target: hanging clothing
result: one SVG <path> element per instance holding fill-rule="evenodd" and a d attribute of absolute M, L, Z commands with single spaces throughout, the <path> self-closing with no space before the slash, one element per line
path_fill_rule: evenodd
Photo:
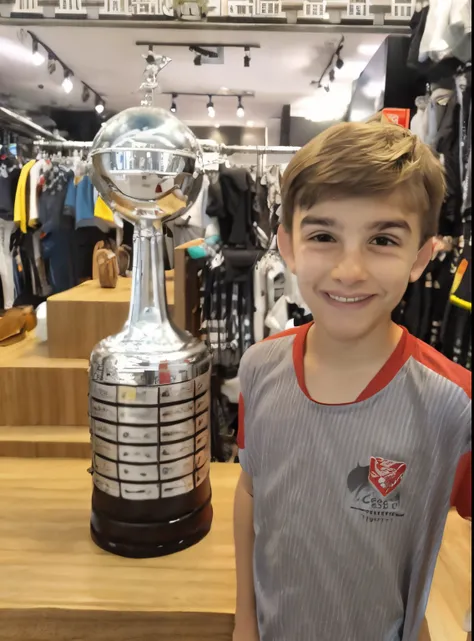
<path fill-rule="evenodd" d="M 223 245 L 245 247 L 260 246 L 256 236 L 255 225 L 258 219 L 258 213 L 255 200 L 256 190 L 255 185 L 248 171 L 244 168 L 227 167 L 221 166 L 219 170 L 217 181 L 211 183 L 209 190 L 209 197 L 207 209 L 207 216 L 218 218 L 221 238 Z"/>
<path fill-rule="evenodd" d="M 421 61 L 419 60 L 420 54 L 420 46 L 425 30 L 430 4 L 428 0 L 422 0 L 422 2 L 417 2 L 412 16 L 410 22 L 411 37 L 407 60 L 407 66 L 415 70 L 429 82 L 433 82 L 446 77 L 452 77 L 458 67 L 462 62 L 456 58 L 450 57 L 446 57 L 440 61 L 433 61 L 429 57 Z M 445 1 L 450 2 L 450 0 Z"/>
<path fill-rule="evenodd" d="M 430 0 L 424 31 L 420 43 L 418 58 L 421 63 L 429 59 L 435 62 L 439 62 L 445 59 L 454 58 L 465 63 L 471 59 L 471 9 L 469 0 Z"/>
<path fill-rule="evenodd" d="M 15 296 L 15 287 L 13 265 L 13 259 L 10 248 L 11 237 L 15 228 L 15 223 L 7 220 L 0 219 L 0 278 L 2 287 L 3 303 L 3 309 L 13 308 Z"/>
<path fill-rule="evenodd" d="M 28 211 L 29 199 L 27 193 L 27 182 L 30 170 L 34 166 L 36 161 L 32 160 L 25 164 L 22 169 L 19 178 L 15 197 L 14 212 L 14 220 L 19 226 L 23 233 L 27 233 L 28 217 Z"/>
<path fill-rule="evenodd" d="M 0 219 L 11 221 L 14 217 L 14 207 L 16 191 L 21 170 L 15 157 L 5 149 L 0 149 Z"/>
<path fill-rule="evenodd" d="M 415 99 L 415 103 L 417 110 L 410 123 L 410 130 L 424 142 L 426 142 L 428 137 L 428 119 L 427 115 L 428 100 L 426 96 L 420 96 Z"/>
<path fill-rule="evenodd" d="M 64 228 L 73 229 L 73 220 L 65 208 L 66 196 L 69 182 L 72 175 L 72 171 L 66 167 L 52 162 L 41 174 L 40 181 L 42 183 L 41 192 L 39 199 L 39 219 L 44 235 L 51 231 Z"/>
<path fill-rule="evenodd" d="M 94 210 L 94 217 L 101 219 L 113 225 L 114 223 L 114 218 L 112 210 L 108 206 L 99 195 L 95 203 Z"/>

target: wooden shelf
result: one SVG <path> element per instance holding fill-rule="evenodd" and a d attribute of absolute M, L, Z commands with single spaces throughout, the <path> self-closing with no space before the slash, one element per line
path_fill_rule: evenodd
<path fill-rule="evenodd" d="M 7 426 L 80 426 L 88 425 L 87 403 L 88 393 L 88 360 L 82 359 L 49 358 L 47 345 L 38 342 L 32 331 L 25 339 L 12 345 L 0 347 L 0 425 Z"/>
<path fill-rule="evenodd" d="M 48 298 L 47 305 L 48 347 L 51 358 L 71 358 L 88 359 L 93 348 L 99 341 L 108 336 L 115 334 L 121 330 L 128 316 L 132 278 L 119 278 L 115 289 L 101 288 L 98 280 L 89 280 L 71 289 Z M 167 297 L 170 314 L 173 314 L 174 300 L 174 291 L 173 272 L 167 272 Z"/>
<path fill-rule="evenodd" d="M 0 614 L 2 641 L 69 641 L 73 638 L 86 641 L 231 641 L 235 593 L 234 558 L 232 528 L 233 495 L 239 472 L 239 465 L 213 464 L 211 468 L 215 517 L 211 532 L 202 542 L 188 550 L 158 559 L 137 560 L 121 558 L 104 552 L 93 544 L 89 535 L 91 481 L 87 471 L 89 460 L 2 459 L 0 466 Z M 437 565 L 427 615 L 432 641 L 467 641 L 461 625 L 470 603 L 470 526 L 451 510 L 449 515 L 443 543 Z"/>
<path fill-rule="evenodd" d="M 88 426 L 71 426 L 67 427 L 53 426 L 0 426 L 0 457 L 21 458 L 87 458 L 91 456 L 90 434 Z"/>

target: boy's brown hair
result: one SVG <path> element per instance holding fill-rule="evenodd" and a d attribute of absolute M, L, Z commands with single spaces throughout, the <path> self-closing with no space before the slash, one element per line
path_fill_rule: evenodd
<path fill-rule="evenodd" d="M 416 212 L 421 216 L 422 242 L 438 233 L 438 221 L 446 190 L 443 167 L 428 146 L 408 130 L 397 125 L 380 122 L 364 123 L 340 123 L 325 130 L 295 154 L 284 173 L 282 183 L 282 222 L 286 230 L 291 232 L 295 208 L 309 209 L 323 200 L 344 198 L 397 195 L 401 205 L 407 212 Z"/>

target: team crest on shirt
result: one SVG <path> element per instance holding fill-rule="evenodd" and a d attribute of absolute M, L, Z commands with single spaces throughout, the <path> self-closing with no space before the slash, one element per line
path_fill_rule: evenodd
<path fill-rule="evenodd" d="M 364 521 L 369 522 L 390 521 L 403 516 L 401 485 L 407 467 L 406 463 L 394 461 L 380 457 L 370 457 L 370 462 L 368 466 L 359 465 L 350 472 L 347 481 L 347 486 L 350 493 L 349 502 L 350 509 L 356 511 Z"/>
<path fill-rule="evenodd" d="M 369 471 L 369 481 L 378 492 L 384 497 L 386 497 L 393 492 L 400 483 L 407 468 L 406 464 L 402 462 L 397 462 L 378 457 L 371 457 Z"/>

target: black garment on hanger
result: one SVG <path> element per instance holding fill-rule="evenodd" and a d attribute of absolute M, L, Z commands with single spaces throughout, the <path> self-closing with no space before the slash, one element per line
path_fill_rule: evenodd
<path fill-rule="evenodd" d="M 211 217 L 217 217 L 219 221 L 221 240 L 224 245 L 243 247 L 256 246 L 252 241 L 255 237 L 253 224 L 258 221 L 258 212 L 255 205 L 256 186 L 246 168 L 229 168 L 222 165 L 219 170 L 219 177 L 218 182 L 211 182 L 209 188 L 207 214 Z"/>
<path fill-rule="evenodd" d="M 0 150 L 0 218 L 7 220 L 13 220 L 15 196 L 21 170 L 15 157 L 6 149 L 2 147 Z"/>
<path fill-rule="evenodd" d="M 461 233 L 461 221 L 460 212 L 462 204 L 462 193 L 459 150 L 460 142 L 459 138 L 461 109 L 455 91 L 445 108 L 435 140 L 434 147 L 437 152 L 443 154 L 446 184 L 446 196 L 441 211 L 439 225 L 439 235 L 459 237 Z"/>
<path fill-rule="evenodd" d="M 418 61 L 421 42 L 425 30 L 429 7 L 428 5 L 420 10 L 415 10 L 410 21 L 411 39 L 408 55 L 407 62 L 408 67 L 417 71 L 426 78 L 428 82 L 434 82 L 442 78 L 452 77 L 461 63 L 457 58 L 446 58 L 439 62 L 435 62 L 430 59 L 423 62 Z"/>

